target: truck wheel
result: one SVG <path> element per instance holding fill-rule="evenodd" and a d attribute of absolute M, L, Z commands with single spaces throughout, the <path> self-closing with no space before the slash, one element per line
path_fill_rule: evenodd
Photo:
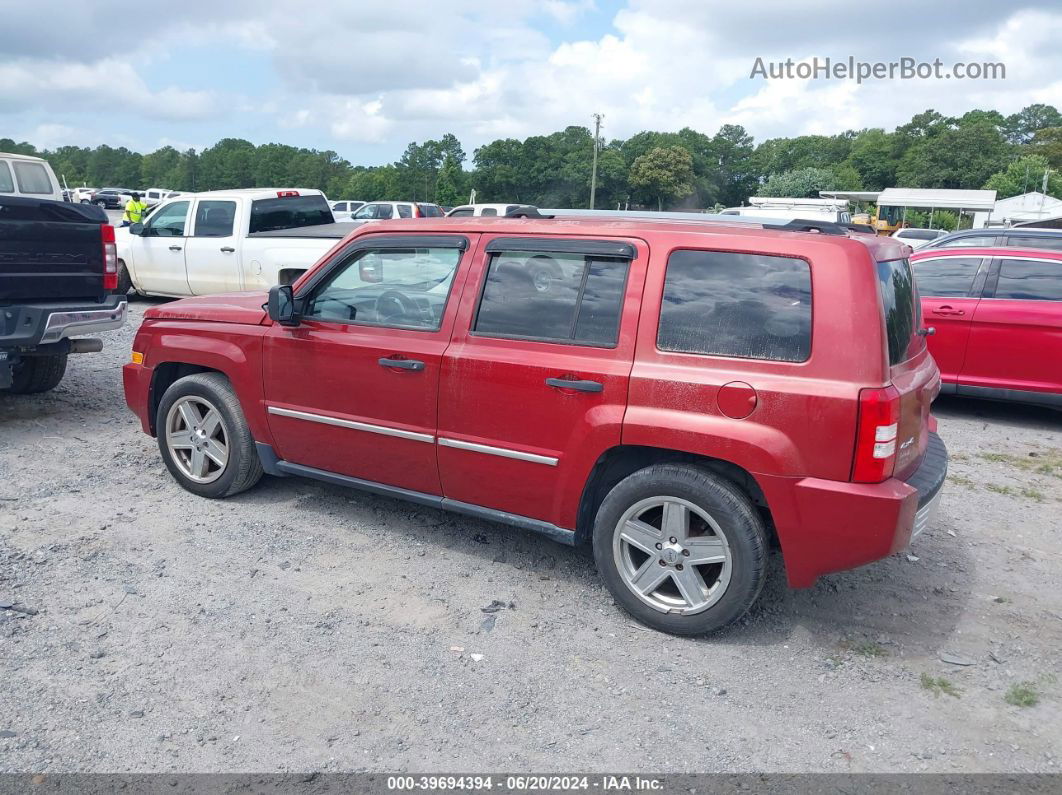
<path fill-rule="evenodd" d="M 67 364 L 67 354 L 45 356 L 29 356 L 22 358 L 21 362 L 15 365 L 13 375 L 12 384 L 7 391 L 13 394 L 33 394 L 46 392 L 56 387 L 64 377 Z"/>
<path fill-rule="evenodd" d="M 705 469 L 685 464 L 659 464 L 637 471 L 617 484 L 603 500 L 594 522 L 593 547 L 598 570 L 614 599 L 637 620 L 657 630 L 678 635 L 698 635 L 721 629 L 742 616 L 757 599 L 765 580 L 767 545 L 763 523 L 749 499 L 733 484 Z"/>
<path fill-rule="evenodd" d="M 127 295 L 132 287 L 131 279 L 124 261 L 118 260 L 117 286 L 115 292 L 118 295 Z"/>
<path fill-rule="evenodd" d="M 162 457 L 172 475 L 183 488 L 197 495 L 210 498 L 227 497 L 252 488 L 262 476 L 262 469 L 250 431 L 236 395 L 227 378 L 219 373 L 198 373 L 179 379 L 166 390 L 158 407 L 156 418 L 157 439 Z"/>

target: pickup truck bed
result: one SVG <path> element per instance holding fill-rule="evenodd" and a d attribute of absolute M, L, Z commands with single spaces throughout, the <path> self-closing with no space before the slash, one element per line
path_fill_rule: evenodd
<path fill-rule="evenodd" d="M 98 351 L 103 345 L 99 339 L 72 339 L 77 336 L 121 327 L 127 317 L 125 297 L 113 294 L 110 283 L 116 278 L 116 259 L 113 242 L 113 228 L 108 225 L 105 212 L 96 206 L 0 195 L 0 389 L 20 393 L 43 392 L 56 386 L 64 376 L 67 354 Z"/>

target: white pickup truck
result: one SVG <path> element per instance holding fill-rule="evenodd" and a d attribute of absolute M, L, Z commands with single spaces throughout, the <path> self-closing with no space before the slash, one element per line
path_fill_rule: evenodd
<path fill-rule="evenodd" d="M 321 191 L 296 189 L 252 189 L 200 193 L 175 197 L 159 204 L 143 222 L 116 231 L 119 272 L 118 293 L 128 292 L 131 286 L 138 294 L 175 297 L 264 289 L 279 283 L 290 283 L 353 229 L 350 224 L 336 224 L 330 207 Z"/>

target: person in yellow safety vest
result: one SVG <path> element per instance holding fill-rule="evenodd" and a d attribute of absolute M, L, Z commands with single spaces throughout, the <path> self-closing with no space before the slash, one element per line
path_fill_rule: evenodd
<path fill-rule="evenodd" d="M 130 200 L 126 203 L 121 227 L 126 227 L 141 222 L 148 207 L 140 199 L 139 193 L 132 193 Z"/>

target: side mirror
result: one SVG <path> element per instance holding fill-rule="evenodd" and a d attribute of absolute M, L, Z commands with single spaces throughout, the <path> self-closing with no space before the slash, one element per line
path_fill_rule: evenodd
<path fill-rule="evenodd" d="M 129 233 L 133 235 L 138 235 L 138 236 L 143 234 L 144 226 L 142 222 L 138 222 L 133 224 L 129 228 Z"/>
<path fill-rule="evenodd" d="M 295 302 L 291 285 L 285 284 L 271 287 L 268 294 L 267 312 L 270 319 L 281 325 L 290 326 L 297 326 L 299 321 L 295 308 Z"/>

